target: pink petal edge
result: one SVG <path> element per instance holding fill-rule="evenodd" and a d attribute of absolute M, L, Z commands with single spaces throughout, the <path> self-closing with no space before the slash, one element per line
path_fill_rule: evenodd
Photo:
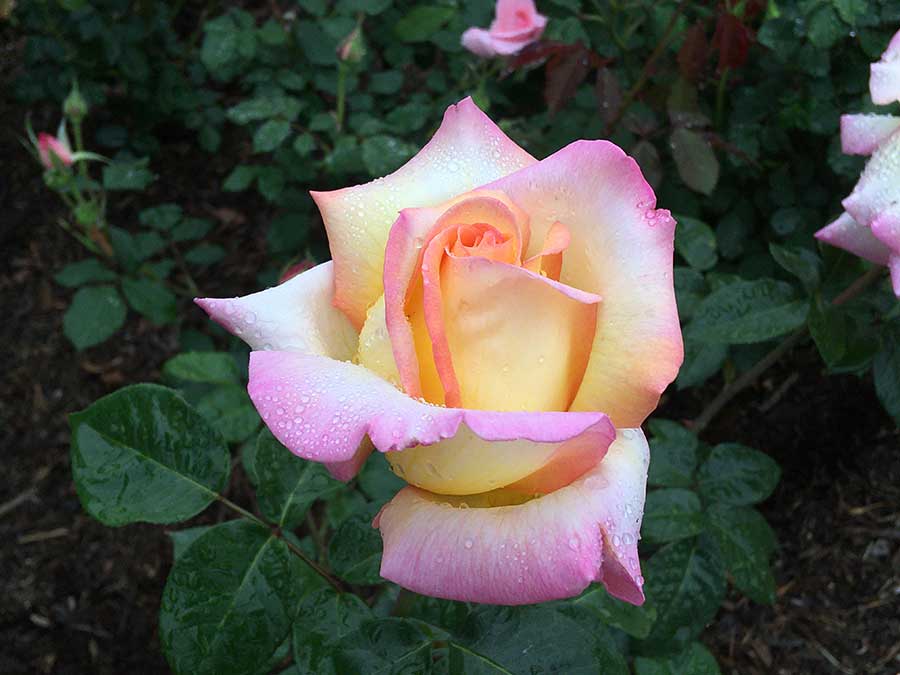
<path fill-rule="evenodd" d="M 367 435 L 380 452 L 400 450 L 417 445 L 429 445 L 454 436 L 462 423 L 485 442 L 524 439 L 540 443 L 560 443 L 597 428 L 607 431 L 611 438 L 614 431 L 608 417 L 600 412 L 495 412 L 433 406 L 411 398 L 361 366 L 324 357 L 296 352 L 255 351 L 250 354 L 250 379 L 248 391 L 255 406 L 276 438 L 298 456 L 323 463 L 346 462 L 353 459 Z"/>
<path fill-rule="evenodd" d="M 462 601 L 517 605 L 560 599 L 577 595 L 593 581 L 602 581 L 611 595 L 639 606 L 644 600 L 637 547 L 644 502 L 649 450 L 641 429 L 623 429 L 596 467 L 568 486 L 520 505 L 485 508 L 463 508 L 450 504 L 446 498 L 411 487 L 404 488 L 378 515 L 372 525 L 380 529 L 385 544 L 380 575 L 410 590 L 430 596 Z"/>

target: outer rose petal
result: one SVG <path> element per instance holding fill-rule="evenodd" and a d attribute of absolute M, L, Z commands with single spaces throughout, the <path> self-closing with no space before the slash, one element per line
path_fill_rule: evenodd
<path fill-rule="evenodd" d="M 856 221 L 863 225 L 871 226 L 881 213 L 897 208 L 900 203 L 900 133 L 895 133 L 884 142 L 872 155 L 851 195 L 842 201 L 845 209 Z"/>
<path fill-rule="evenodd" d="M 461 43 L 464 48 L 477 55 L 482 57 L 489 58 L 495 56 L 497 52 L 494 47 L 494 41 L 487 30 L 473 27 L 468 29 L 462 34 Z"/>
<path fill-rule="evenodd" d="M 243 297 L 228 299 L 194 299 L 212 318 L 233 334 L 241 338 L 256 350 L 272 350 L 295 351 L 326 356 L 341 360 L 350 360 L 356 352 L 358 340 L 356 332 L 345 316 L 331 304 L 334 288 L 332 265 L 329 261 L 306 271 L 277 286 Z"/>
<path fill-rule="evenodd" d="M 335 267 L 335 305 L 342 309 L 357 327 L 362 327 L 367 309 L 381 296 L 384 253 L 389 231 L 401 208 L 434 205 L 534 163 L 534 159 L 506 136 L 470 99 L 466 99 L 446 110 L 441 127 L 421 151 L 402 167 L 387 177 L 362 185 L 329 192 L 311 192 L 323 216 Z"/>
<path fill-rule="evenodd" d="M 437 345 L 444 343 L 458 381 L 462 407 L 495 410 L 567 410 L 581 382 L 596 328 L 599 297 L 547 279 L 524 268 L 480 258 L 456 258 L 448 255 L 440 267 L 441 305 L 433 310 L 444 315 L 442 340 L 429 330 L 435 346 L 435 361 L 439 363 Z"/>
<path fill-rule="evenodd" d="M 418 445 L 430 445 L 455 436 L 463 423 L 480 441 L 478 449 L 490 456 L 493 442 L 523 439 L 537 443 L 560 444 L 598 425 L 608 429 L 609 421 L 605 414 L 596 412 L 572 413 L 511 413 L 445 408 L 428 405 L 409 397 L 363 367 L 323 357 L 295 352 L 254 351 L 250 356 L 249 394 L 264 420 L 277 439 L 296 454 L 304 458 L 327 463 L 345 462 L 353 458 L 367 435 L 379 451 L 401 450 Z M 539 469 L 542 462 L 534 462 L 523 474 Z"/>
<path fill-rule="evenodd" d="M 455 600 L 513 605 L 567 598 L 578 594 L 593 581 L 602 581 L 612 595 L 638 605 L 644 600 L 637 550 L 649 454 L 646 440 L 639 429 L 620 430 L 618 438 L 595 468 L 567 487 L 519 505 L 464 509 L 454 505 L 465 501 L 471 506 L 471 498 L 450 498 L 411 487 L 404 488 L 376 517 L 374 525 L 380 529 L 385 543 L 380 575 L 417 593 Z"/>
<path fill-rule="evenodd" d="M 886 140 L 894 133 L 900 129 L 900 117 L 888 115 L 866 114 L 841 115 L 841 133 L 842 149 L 845 154 L 856 155 L 870 155 Z"/>
<path fill-rule="evenodd" d="M 900 100 L 900 30 L 893 37 L 887 49 L 879 62 L 871 64 L 870 71 L 870 92 L 873 102 L 879 105 L 886 105 Z"/>
<path fill-rule="evenodd" d="M 579 434 L 560 443 L 541 443 L 523 439 L 492 442 L 488 453 L 483 441 L 465 426 L 461 426 L 455 436 L 430 446 L 419 446 L 396 452 L 389 452 L 386 456 L 396 473 L 409 483 L 428 491 L 449 495 L 471 495 L 486 492 L 515 484 L 514 490 L 530 497 L 538 493 L 548 493 L 573 481 L 595 465 L 602 458 L 616 435 L 612 425 L 607 422 L 595 424 Z"/>
<path fill-rule="evenodd" d="M 814 234 L 816 238 L 826 243 L 850 252 L 871 262 L 882 265 L 887 264 L 890 253 L 890 249 L 875 237 L 869 228 L 859 224 L 848 213 L 844 213 L 837 219 Z"/>
<path fill-rule="evenodd" d="M 614 144 L 604 141 L 577 141 L 540 162 L 484 187 L 503 191 L 531 217 L 531 243 L 528 254 L 535 255 L 551 226 L 558 221 L 566 224 L 571 234 L 571 243 L 564 257 L 560 282 L 602 296 L 591 358 L 571 410 L 606 410 L 617 427 L 638 426 L 657 405 L 660 394 L 675 377 L 683 358 L 683 346 L 673 287 L 674 221 L 667 210 L 655 210 L 655 195 L 643 177 L 637 163 Z"/>

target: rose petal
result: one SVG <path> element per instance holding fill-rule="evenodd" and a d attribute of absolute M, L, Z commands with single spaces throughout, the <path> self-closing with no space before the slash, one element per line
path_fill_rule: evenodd
<path fill-rule="evenodd" d="M 517 261 L 529 240 L 528 216 L 503 194 L 495 191 L 475 190 L 434 207 L 403 209 L 392 227 L 386 247 L 383 278 L 387 328 L 390 335 L 403 389 L 412 396 L 425 398 L 436 403 L 443 403 L 443 389 L 432 358 L 432 347 L 424 325 L 424 316 L 417 317 L 422 325 L 415 332 L 406 314 L 407 304 L 421 304 L 422 287 L 415 277 L 421 265 L 425 249 L 430 239 L 443 229 L 452 225 L 475 224 L 489 222 L 513 240 Z"/>
<path fill-rule="evenodd" d="M 900 254 L 900 183 L 897 187 L 898 194 L 897 201 L 888 209 L 880 213 L 873 221 L 871 227 L 872 234 L 895 254 Z"/>
<path fill-rule="evenodd" d="M 572 484 L 540 498 L 516 505 L 461 509 L 461 503 L 477 507 L 480 501 L 462 497 L 449 498 L 411 487 L 405 488 L 381 511 L 374 523 L 381 531 L 384 542 L 381 576 L 418 593 L 454 600 L 514 605 L 560 599 L 577 595 L 593 581 L 602 580 L 610 594 L 637 605 L 644 602 L 637 549 L 649 454 L 646 440 L 639 429 L 620 430 L 618 438 L 595 468 Z"/>
<path fill-rule="evenodd" d="M 357 328 L 363 326 L 366 310 L 381 296 L 385 246 L 390 229 L 401 208 L 434 205 L 510 173 L 536 161 L 508 138 L 470 99 L 466 99 L 446 110 L 442 124 L 430 142 L 409 162 L 389 176 L 366 184 L 334 191 L 311 193 L 322 214 L 335 266 L 335 304 L 344 311 Z"/>
<path fill-rule="evenodd" d="M 842 149 L 845 154 L 856 155 L 870 155 L 886 140 L 900 128 L 900 117 L 888 115 L 866 114 L 841 115 L 841 135 Z"/>
<path fill-rule="evenodd" d="M 441 266 L 439 306 L 429 308 L 427 289 L 424 308 L 427 320 L 429 309 L 443 320 L 428 324 L 439 373 L 444 362 L 452 370 L 459 384 L 460 407 L 490 410 L 567 410 L 578 388 L 588 360 L 595 328 L 599 296 L 574 289 L 519 267 L 482 258 L 459 258 L 447 256 Z"/>
<path fill-rule="evenodd" d="M 385 321 L 385 299 L 382 295 L 367 313 L 367 317 L 359 336 L 359 343 L 357 355 L 357 363 L 373 372 L 383 379 L 400 388 L 400 375 L 394 357 L 390 338 Z"/>
<path fill-rule="evenodd" d="M 455 436 L 433 445 L 412 447 L 398 452 L 388 452 L 386 456 L 397 474 L 409 483 L 428 491 L 449 495 L 471 495 L 490 491 L 507 486 L 512 490 L 530 497 L 536 494 L 545 494 L 570 483 L 591 468 L 602 458 L 616 434 L 612 426 L 605 420 L 560 443 L 542 443 L 523 439 L 491 442 L 489 447 L 465 425 L 460 426 Z"/>
<path fill-rule="evenodd" d="M 542 33 L 547 21 L 545 16 L 538 14 L 533 0 L 498 0 L 496 7 L 496 17 L 490 28 L 490 34 L 496 43 L 500 41 L 515 41 L 527 43 L 536 40 Z"/>
<path fill-rule="evenodd" d="M 567 228 L 559 222 L 555 222 L 545 236 L 544 244 L 539 252 L 524 262 L 523 266 L 534 272 L 542 273 L 549 278 L 558 281 L 561 273 L 563 258 L 563 253 L 568 247 L 572 238 Z"/>
<path fill-rule="evenodd" d="M 590 361 L 572 410 L 606 410 L 617 427 L 636 426 L 656 407 L 660 394 L 674 378 L 683 359 L 683 346 L 672 281 L 673 275 L 674 221 L 667 210 L 655 210 L 655 196 L 635 161 L 614 144 L 604 141 L 578 141 L 534 165 L 485 187 L 503 191 L 530 216 L 532 243 L 527 254 L 534 255 L 554 222 L 564 222 L 571 234 L 572 244 L 567 250 L 560 280 L 566 285 L 600 295 L 604 299 L 598 308 L 597 329 Z"/>
<path fill-rule="evenodd" d="M 296 352 L 255 351 L 250 354 L 249 394 L 264 420 L 278 440 L 300 457 L 328 463 L 351 460 L 367 434 L 379 451 L 400 450 L 421 444 L 429 445 L 455 436 L 462 423 L 482 441 L 480 448 L 489 455 L 493 442 L 523 439 L 537 443 L 560 444 L 595 426 L 609 424 L 606 414 L 594 412 L 574 413 L 506 413 L 436 407 L 413 399 L 361 366 L 324 357 Z"/>
<path fill-rule="evenodd" d="M 879 62 L 871 64 L 870 85 L 870 92 L 873 102 L 880 105 L 886 105 L 900 100 L 900 30 L 893 37 L 887 49 Z"/>
<path fill-rule="evenodd" d="M 851 195 L 842 201 L 845 209 L 861 225 L 871 226 L 873 222 L 880 214 L 893 208 L 900 202 L 900 133 L 895 133 L 884 142 L 872 155 Z"/>
<path fill-rule="evenodd" d="M 350 360 L 356 351 L 358 339 L 356 331 L 344 315 L 331 304 L 334 287 L 332 265 L 329 261 L 300 274 L 277 286 L 246 296 L 228 299 L 199 298 L 194 301 L 228 331 L 241 338 L 256 350 L 272 350 L 295 351 L 327 356 L 341 360 Z"/>
<path fill-rule="evenodd" d="M 890 249 L 875 237 L 870 229 L 856 222 L 849 214 L 845 212 L 833 222 L 815 233 L 816 238 L 828 244 L 845 250 L 874 263 L 883 265 L 887 263 L 890 253 Z"/>
<path fill-rule="evenodd" d="M 482 57 L 489 58 L 498 54 L 494 48 L 494 42 L 487 30 L 473 27 L 468 29 L 462 34 L 461 43 L 464 48 L 477 55 Z"/>

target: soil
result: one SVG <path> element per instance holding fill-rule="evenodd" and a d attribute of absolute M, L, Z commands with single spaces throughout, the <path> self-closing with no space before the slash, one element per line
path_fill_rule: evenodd
<path fill-rule="evenodd" d="M 78 354 L 62 335 L 62 317 L 71 292 L 52 282 L 52 274 L 82 254 L 55 222 L 61 212 L 42 184 L 40 172 L 15 138 L 25 113 L 0 99 L 0 242 L 6 263 L 0 274 L 2 377 L 0 384 L 0 447 L 6 460 L 0 495 L 0 643 L 0 672 L 12 675 L 31 673 L 78 674 L 169 673 L 158 643 L 156 617 L 172 554 L 165 528 L 135 525 L 112 530 L 83 513 L 70 478 L 67 415 L 128 382 L 157 380 L 161 363 L 178 348 L 175 328 L 157 328 L 134 316 L 116 339 Z M 811 347 L 803 346 L 730 405 L 704 434 L 706 442 L 736 441 L 768 452 L 783 465 L 784 475 L 774 495 L 761 508 L 780 540 L 775 562 L 779 596 L 773 607 L 757 605 L 733 593 L 703 637 L 726 673 L 757 674 L 846 673 L 889 675 L 900 672 L 900 435 L 875 398 L 871 381 L 826 374 Z M 212 296 L 251 290 L 265 258 L 262 237 L 250 224 L 231 221 L 218 229 L 231 254 L 201 285 Z M 192 167 L 190 143 L 175 141 L 166 151 L 177 157 L 192 196 L 178 193 L 178 200 L 197 212 L 224 206 L 249 216 L 246 205 L 222 201 L 215 167 Z M 721 383 L 697 392 L 670 395 L 659 415 L 687 420 L 696 416 Z M 251 504 L 243 485 L 232 485 L 232 499 Z M 205 523 L 224 517 L 214 506 L 201 518 Z M 200 327 L 205 323 L 198 310 L 188 321 Z M 160 191 L 180 189 L 174 176 Z M 51 129 L 56 123 L 48 116 L 35 121 Z"/>

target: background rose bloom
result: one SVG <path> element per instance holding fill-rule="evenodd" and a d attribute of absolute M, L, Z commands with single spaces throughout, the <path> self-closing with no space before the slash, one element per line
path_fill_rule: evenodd
<path fill-rule="evenodd" d="M 465 31 L 462 36 L 462 43 L 465 48 L 480 56 L 487 57 L 512 54 L 517 52 L 527 45 L 539 39 L 546 25 L 546 17 L 538 13 L 533 0 L 498 0 L 495 10 L 495 18 L 488 30 L 473 27 Z"/>
<path fill-rule="evenodd" d="M 198 300 L 211 316 L 252 345 L 249 392 L 267 425 L 283 444 L 301 457 L 325 463 L 336 478 L 351 479 L 374 448 L 385 453 L 395 472 L 409 483 L 375 518 L 385 541 L 381 575 L 414 591 L 457 600 L 518 604 L 573 596 L 593 581 L 602 581 L 613 595 L 636 604 L 644 600 L 637 550 L 648 462 L 648 445 L 639 427 L 677 372 L 683 354 L 672 275 L 674 221 L 667 210 L 655 210 L 655 197 L 635 162 L 610 142 L 581 140 L 538 162 L 507 138 L 468 98 L 447 110 L 441 128 L 420 153 L 392 175 L 364 185 L 314 195 L 326 225 L 333 259 L 271 289 L 242 298 Z"/>
<path fill-rule="evenodd" d="M 853 191 L 842 203 L 845 212 L 835 221 L 815 234 L 818 239 L 851 252 L 874 263 L 889 266 L 895 294 L 900 298 L 900 117 L 875 114 L 856 114 L 841 116 L 841 138 L 843 151 L 848 154 L 872 156 Z M 892 39 L 880 62 L 871 65 L 870 94 L 876 104 L 889 104 L 900 100 L 900 31 Z"/>

